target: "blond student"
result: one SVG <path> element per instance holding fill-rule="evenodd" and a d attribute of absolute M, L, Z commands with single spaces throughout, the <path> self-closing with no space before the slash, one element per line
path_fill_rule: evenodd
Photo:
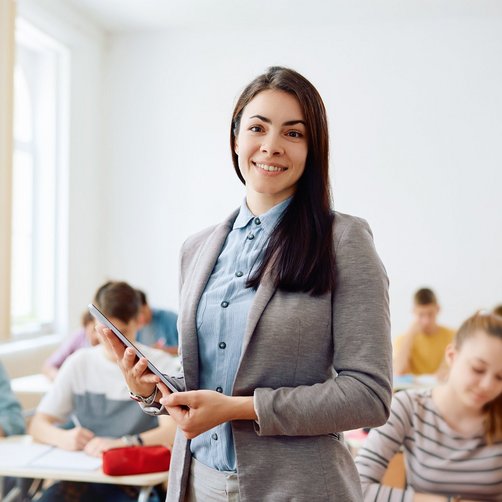
<path fill-rule="evenodd" d="M 447 382 L 432 389 L 424 390 L 401 391 L 394 396 L 390 417 L 386 425 L 371 431 L 363 448 L 359 451 L 356 462 L 360 475 L 365 501 L 406 502 L 446 502 L 451 500 L 502 501 L 502 317 L 488 313 L 478 313 L 466 320 L 460 328 L 453 342 L 446 350 L 446 359 L 450 370 Z M 403 489 L 391 488 L 382 485 L 381 481 L 390 460 L 402 447 L 404 454 L 407 486 Z"/>

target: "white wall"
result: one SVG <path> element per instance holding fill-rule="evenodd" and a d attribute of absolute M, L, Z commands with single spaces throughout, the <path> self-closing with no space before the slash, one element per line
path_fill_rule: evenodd
<path fill-rule="evenodd" d="M 180 244 L 189 234 L 220 219 L 239 204 L 244 192 L 232 170 L 228 145 L 228 126 L 233 103 L 244 84 L 272 63 L 290 66 L 305 74 L 320 90 L 329 111 L 332 145 L 332 170 L 336 210 L 366 217 L 374 230 L 376 245 L 390 275 L 393 335 L 408 325 L 411 295 L 417 287 L 428 285 L 436 289 L 443 306 L 443 322 L 454 326 L 476 309 L 502 303 L 502 231 L 502 151 L 499 144 L 502 137 L 502 9 L 484 9 L 486 2 L 450 2 L 447 10 L 438 9 L 435 2 L 410 2 L 410 13 L 389 0 L 377 18 L 364 14 L 374 4 L 368 0 L 351 9 L 341 2 L 334 3 L 332 13 L 324 4 L 321 22 L 314 16 L 285 25 L 280 20 L 266 19 L 266 28 L 261 27 L 259 15 L 254 22 L 233 27 L 220 22 L 217 6 L 204 26 L 171 28 L 156 32 L 112 35 L 105 68 L 104 167 L 98 178 L 106 188 L 99 220 L 105 232 L 98 236 L 86 226 L 92 257 L 87 263 L 83 251 L 75 248 L 74 262 L 110 277 L 123 278 L 149 291 L 153 304 L 177 308 L 177 261 Z M 95 166 L 86 164 L 84 173 L 78 173 L 84 188 L 94 192 Z"/>

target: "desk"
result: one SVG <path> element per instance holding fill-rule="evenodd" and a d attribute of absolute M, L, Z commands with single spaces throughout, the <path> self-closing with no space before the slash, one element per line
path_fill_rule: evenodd
<path fill-rule="evenodd" d="M 15 378 L 11 380 L 11 387 L 14 393 L 17 397 L 25 410 L 33 409 L 37 407 L 41 399 L 50 388 L 52 384 L 51 380 L 44 374 L 36 374 Z"/>
<path fill-rule="evenodd" d="M 63 481 L 68 481 L 111 484 L 120 485 L 128 485 L 140 487 L 138 502 L 146 502 L 153 487 L 166 481 L 168 477 L 168 471 L 148 474 L 125 476 L 109 476 L 104 474 L 100 468 L 95 470 L 57 469 L 25 466 L 6 466 L 2 465 L 0 468 L 0 479 L 7 476 L 21 478 L 48 479 Z M 0 455 L 2 444 L 6 443 L 23 445 L 33 444 L 31 436 L 12 436 L 0 440 Z M 0 500 L 4 500 L 1 491 L 2 484 L 0 484 Z"/>
<path fill-rule="evenodd" d="M 393 391 L 396 392 L 401 390 L 416 389 L 423 389 L 433 387 L 438 383 L 437 377 L 434 375 L 425 374 L 423 375 L 416 375 L 406 374 L 404 375 L 395 375 L 393 379 Z"/>

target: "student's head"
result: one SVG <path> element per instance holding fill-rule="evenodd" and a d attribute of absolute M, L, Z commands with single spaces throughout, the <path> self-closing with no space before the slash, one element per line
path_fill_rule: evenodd
<path fill-rule="evenodd" d="M 502 304 L 500 305 L 499 305 L 493 309 L 494 314 L 499 315 L 497 316 L 502 316 Z"/>
<path fill-rule="evenodd" d="M 94 300 L 97 306 L 110 321 L 129 339 L 134 340 L 138 326 L 138 317 L 140 309 L 140 300 L 136 290 L 125 282 L 115 281 L 109 281 L 103 285 L 97 290 Z"/>
<path fill-rule="evenodd" d="M 485 432 L 488 440 L 502 439 L 502 318 L 492 313 L 477 313 L 463 323 L 456 334 L 452 344 L 446 350 L 446 360 L 450 367 L 448 382 L 458 399 L 469 409 L 486 412 Z"/>
<path fill-rule="evenodd" d="M 152 312 L 148 302 L 146 294 L 141 290 L 137 289 L 137 293 L 139 297 L 140 301 L 140 309 L 139 322 L 141 326 L 147 325 L 151 322 L 152 318 Z"/>
<path fill-rule="evenodd" d="M 413 307 L 413 311 L 416 321 L 423 332 L 427 334 L 430 334 L 434 332 L 437 326 L 436 321 L 440 308 L 435 294 L 430 288 L 422 288 L 417 290 L 414 296 Z"/>
<path fill-rule="evenodd" d="M 275 204 L 298 191 L 306 192 L 303 197 L 318 197 L 324 206 L 329 206 L 330 200 L 328 170 L 328 158 L 329 144 L 326 111 L 322 100 L 316 88 L 304 77 L 292 69 L 281 67 L 270 67 L 267 72 L 257 77 L 244 89 L 237 102 L 232 116 L 231 133 L 231 149 L 234 168 L 241 181 L 246 185 L 247 189 L 275 197 Z"/>
<path fill-rule="evenodd" d="M 93 317 L 88 310 L 83 312 L 81 319 L 81 323 L 84 329 L 85 333 L 90 345 L 93 346 L 97 345 L 99 342 L 99 338 L 97 333 L 95 329 L 95 321 Z"/>

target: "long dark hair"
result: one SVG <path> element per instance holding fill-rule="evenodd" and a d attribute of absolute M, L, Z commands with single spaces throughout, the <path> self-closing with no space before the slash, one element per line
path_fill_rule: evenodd
<path fill-rule="evenodd" d="M 322 100 L 317 90 L 307 79 L 292 69 L 281 67 L 270 67 L 267 72 L 255 78 L 244 90 L 238 100 L 233 112 L 230 138 L 233 166 L 241 181 L 246 184 L 238 165 L 238 156 L 235 152 L 235 139 L 238 134 L 243 110 L 256 95 L 265 90 L 279 90 L 292 95 L 298 100 L 306 122 L 308 150 L 305 168 L 291 201 L 270 237 L 262 262 L 247 282 L 247 286 L 257 288 L 268 266 L 271 266 L 272 274 L 276 287 L 289 291 L 310 292 L 314 295 L 320 295 L 333 290 L 335 282 L 335 261 L 333 243 L 333 213 L 331 209 L 331 196 L 329 178 L 329 142 L 326 111 Z"/>

